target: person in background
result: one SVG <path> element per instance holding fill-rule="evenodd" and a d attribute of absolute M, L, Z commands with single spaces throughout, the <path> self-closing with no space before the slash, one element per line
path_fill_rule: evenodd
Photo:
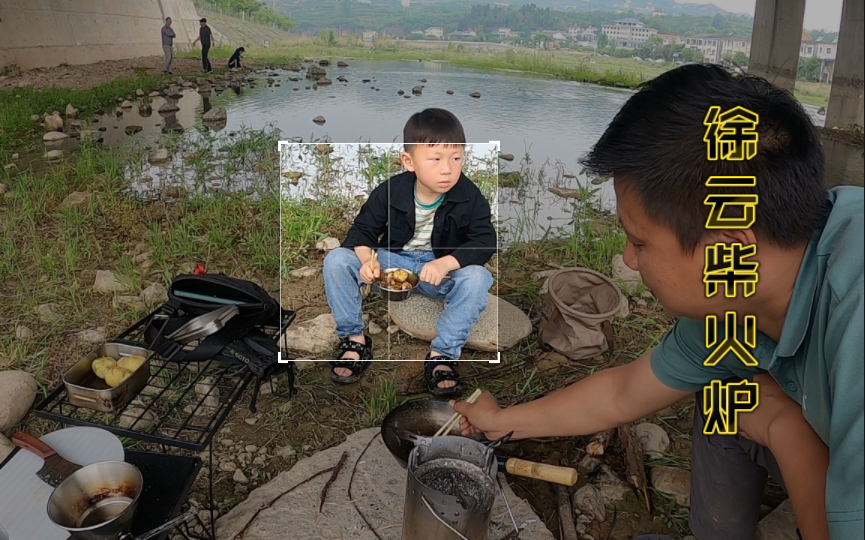
<path fill-rule="evenodd" d="M 202 50 L 202 59 L 203 69 L 205 73 L 211 73 L 212 68 L 208 58 L 208 54 L 211 46 L 211 37 L 212 33 L 207 23 L 206 17 L 205 18 L 200 19 L 200 30 L 199 37 L 194 40 L 192 45 L 194 47 L 197 42 L 201 40 Z"/>
<path fill-rule="evenodd" d="M 228 62 L 228 67 L 231 69 L 243 69 L 241 54 L 245 52 L 245 47 L 238 47 L 234 52 L 230 58 Z"/>
<path fill-rule="evenodd" d="M 162 47 L 164 52 L 165 60 L 163 67 L 163 73 L 172 74 L 173 50 L 172 52 L 173 44 L 173 39 L 177 36 L 171 27 L 172 23 L 172 19 L 168 16 L 165 20 L 165 24 L 161 30 Z"/>

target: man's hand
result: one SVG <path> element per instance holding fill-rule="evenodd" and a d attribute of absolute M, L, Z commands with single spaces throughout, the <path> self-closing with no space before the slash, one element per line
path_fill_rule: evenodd
<path fill-rule="evenodd" d="M 800 406 L 785 393 L 772 376 L 767 373 L 761 373 L 754 376 L 753 382 L 759 384 L 759 404 L 754 411 L 738 414 L 738 432 L 745 437 L 765 447 L 772 449 L 771 430 L 776 429 L 787 422 L 800 420 L 805 422 Z"/>
<path fill-rule="evenodd" d="M 483 433 L 488 440 L 497 440 L 509 432 L 496 428 L 494 422 L 497 413 L 502 410 L 494 396 L 488 392 L 483 392 L 474 403 L 450 401 L 451 407 L 457 412 L 463 414 L 460 424 L 462 435 L 468 437 L 478 433 Z"/>
<path fill-rule="evenodd" d="M 446 257 L 434 260 L 425 264 L 420 273 L 419 277 L 421 281 L 428 283 L 436 287 L 440 285 L 446 275 L 451 271 L 459 267 L 458 265 L 454 268 L 453 262 L 447 259 L 453 259 L 453 257 Z"/>

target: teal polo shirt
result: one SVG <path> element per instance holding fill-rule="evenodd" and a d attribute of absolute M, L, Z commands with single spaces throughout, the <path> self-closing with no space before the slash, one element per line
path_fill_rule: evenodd
<path fill-rule="evenodd" d="M 758 331 L 756 347 L 750 351 L 760 366 L 748 367 L 731 352 L 714 367 L 702 365 L 712 351 L 705 347 L 705 321 L 680 318 L 651 353 L 651 364 L 655 375 L 668 387 L 687 391 L 699 391 L 712 380 L 739 377 L 749 379 L 757 372 L 769 372 L 790 397 L 802 406 L 803 415 L 831 451 L 827 478 L 826 505 L 831 537 L 836 540 L 863 538 L 863 452 L 865 433 L 863 418 L 863 365 L 865 358 L 863 339 L 863 269 L 865 230 L 862 188 L 843 186 L 828 191 L 832 208 L 825 226 L 816 232 L 806 251 L 799 270 L 784 325 L 778 343 Z M 718 339 L 724 339 L 723 320 L 719 317 Z M 739 342 L 745 343 L 739 327 Z"/>

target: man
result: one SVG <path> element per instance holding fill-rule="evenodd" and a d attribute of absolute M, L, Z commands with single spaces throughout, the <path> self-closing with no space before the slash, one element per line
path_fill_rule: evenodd
<path fill-rule="evenodd" d="M 171 27 L 172 23 L 172 19 L 168 16 L 165 20 L 165 24 L 161 30 L 162 43 L 165 59 L 163 67 L 163 73 L 172 74 L 173 50 L 172 52 L 173 43 L 173 39 L 177 36 Z"/>
<path fill-rule="evenodd" d="M 513 430 L 517 438 L 588 435 L 645 417 L 697 391 L 693 431 L 690 527 L 699 540 L 754 540 L 767 473 L 787 489 L 801 534 L 805 540 L 862 538 L 863 522 L 863 283 L 863 189 L 855 187 L 824 188 L 824 155 L 818 132 L 799 103 L 789 94 L 756 77 L 732 76 L 719 66 L 688 65 L 670 71 L 643 85 L 622 108 L 583 163 L 593 172 L 613 176 L 619 216 L 627 236 L 624 259 L 677 321 L 654 350 L 630 364 L 605 370 L 535 401 L 504 409 L 486 392 L 474 404 L 454 403 L 454 409 L 465 415 L 461 426 L 465 435 L 480 431 L 493 439 Z M 715 105 L 723 112 L 740 106 L 757 115 L 757 154 L 747 160 L 708 160 L 707 118 Z M 746 298 L 741 290 L 708 292 L 703 277 L 709 250 L 717 244 L 756 246 L 756 253 L 742 262 L 758 263 L 756 291 Z M 753 380 L 759 384 L 759 404 L 753 412 L 738 414 L 738 434 L 704 434 L 708 418 L 718 412 L 710 393 L 701 389 L 717 381 Z M 753 223 L 747 228 L 705 228 L 711 210 L 705 199 L 714 193 L 759 195 Z M 745 349 L 759 365 L 750 366 L 730 351 L 713 366 L 704 363 L 726 337 L 725 314 L 733 311 L 734 335 L 744 345 L 744 316 L 756 316 L 756 339 Z M 706 187 L 711 176 L 756 177 L 756 186 Z M 724 218 L 746 215 L 741 206 L 728 203 Z M 717 316 L 714 341 L 706 332 L 708 315 Z"/>
<path fill-rule="evenodd" d="M 192 45 L 194 47 L 197 42 L 201 40 L 202 50 L 202 59 L 203 69 L 205 73 L 210 73 L 212 70 L 208 57 L 209 50 L 211 46 L 211 30 L 207 24 L 206 18 L 202 18 L 200 21 L 200 30 L 199 37 L 194 40 Z"/>

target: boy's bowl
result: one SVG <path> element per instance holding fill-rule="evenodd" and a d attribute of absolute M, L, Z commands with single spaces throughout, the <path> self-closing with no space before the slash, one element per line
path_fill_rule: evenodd
<path fill-rule="evenodd" d="M 395 268 L 389 268 L 381 271 L 381 279 L 383 280 L 388 273 L 398 270 L 405 270 L 408 274 L 407 282 L 411 284 L 411 288 L 403 290 L 396 290 L 384 288 L 381 284 L 377 283 L 380 290 L 381 296 L 387 300 L 396 302 L 405 300 L 410 297 L 413 292 L 417 287 L 419 283 L 419 276 L 412 272 L 405 269 Z"/>

